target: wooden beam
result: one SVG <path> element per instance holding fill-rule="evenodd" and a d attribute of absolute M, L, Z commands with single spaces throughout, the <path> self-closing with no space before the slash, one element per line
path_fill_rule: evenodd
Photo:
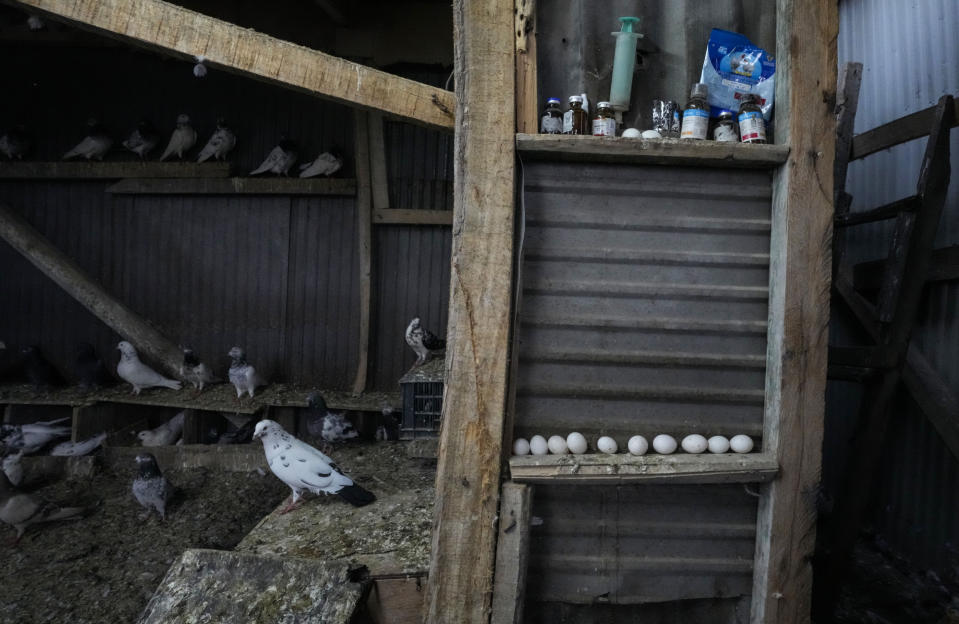
<path fill-rule="evenodd" d="M 371 282 L 372 260 L 371 224 L 372 198 L 370 163 L 370 115 L 362 111 L 354 110 L 354 146 L 357 182 L 356 206 L 359 267 L 359 316 L 358 357 L 357 368 L 352 387 L 354 393 L 359 394 L 365 390 L 368 376 L 371 309 Z"/>
<path fill-rule="evenodd" d="M 843 214 L 837 214 L 835 220 L 835 226 L 839 228 L 868 223 L 895 218 L 904 212 L 912 212 L 918 207 L 918 196 L 909 196 L 872 209 L 855 212 L 847 212 Z"/>
<path fill-rule="evenodd" d="M 13 5 L 27 10 L 65 19 L 80 26 L 121 38 L 127 42 L 160 50 L 193 61 L 196 55 L 205 57 L 207 65 L 368 110 L 378 110 L 402 119 L 443 129 L 453 128 L 453 98 L 450 92 L 396 76 L 254 31 L 160 0 L 17 0 Z"/>
<path fill-rule="evenodd" d="M 846 62 L 841 69 L 837 89 L 836 113 L 837 127 L 837 136 L 833 178 L 834 208 L 837 223 L 848 214 L 852 203 L 852 196 L 845 191 L 848 166 L 851 150 L 855 119 L 857 111 L 863 64 Z M 846 233 L 841 230 L 834 230 L 833 245 L 833 275 L 844 261 Z"/>
<path fill-rule="evenodd" d="M 533 492 L 531 486 L 508 482 L 503 484 L 498 532 L 492 610 L 490 624 L 521 624 L 523 620 L 527 564 L 529 551 L 531 510 Z"/>
<path fill-rule="evenodd" d="M 63 161 L 55 162 L 21 161 L 0 162 L 0 179 L 108 179 L 131 178 L 225 178 L 230 175 L 230 162 L 211 162 L 203 163 L 181 162 L 106 161 Z"/>
<path fill-rule="evenodd" d="M 853 137 L 851 160 L 857 160 L 876 152 L 893 147 L 905 142 L 926 136 L 935 116 L 937 107 L 935 105 L 877 127 Z M 950 127 L 955 127 L 959 121 L 959 100 L 953 102 L 953 113 Z"/>
<path fill-rule="evenodd" d="M 142 356 L 153 360 L 171 375 L 176 375 L 184 355 L 176 344 L 153 327 L 148 321 L 137 314 L 112 295 L 100 284 L 81 269 L 77 263 L 53 245 L 19 214 L 7 206 L 0 204 L 0 236 L 9 244 L 98 318 L 135 346 Z"/>
<path fill-rule="evenodd" d="M 372 207 L 374 212 L 389 209 L 389 187 L 384 130 L 384 121 L 382 115 L 370 112 L 369 119 L 369 143 L 370 179 L 372 190 Z"/>
<path fill-rule="evenodd" d="M 956 245 L 933 250 L 928 272 L 925 278 L 925 282 L 949 281 L 959 279 L 959 245 Z M 877 289 L 881 283 L 881 279 L 886 266 L 886 260 L 877 260 L 857 264 L 853 268 L 853 283 L 856 289 L 863 290 Z"/>
<path fill-rule="evenodd" d="M 899 365 L 894 352 L 877 346 L 867 347 L 829 347 L 828 355 L 829 367 L 837 366 L 875 369 L 887 369 Z"/>
<path fill-rule="evenodd" d="M 789 624 L 810 621 L 812 570 L 810 563 L 815 544 L 816 493 L 820 479 L 827 359 L 833 208 L 833 165 L 835 154 L 836 120 L 833 108 L 836 87 L 838 18 L 837 3 L 831 0 L 780 0 L 777 4 L 776 140 L 791 147 L 788 162 L 775 171 L 773 187 L 768 348 L 763 449 L 777 459 L 781 470 L 777 479 L 761 487 L 750 621 L 754 624 Z"/>
<path fill-rule="evenodd" d="M 144 178 L 135 178 L 123 179 L 106 188 L 106 192 L 116 194 L 197 195 L 232 195 L 239 194 L 262 195 L 312 195 L 351 196 L 356 194 L 356 180 L 341 178 L 291 178 L 281 177 L 269 178 L 233 177 L 231 178 L 172 178 L 166 179 Z"/>
<path fill-rule="evenodd" d="M 639 164 L 736 168 L 774 168 L 786 162 L 790 149 L 788 145 L 757 145 L 708 141 L 693 141 L 677 139 L 636 139 L 617 137 L 596 137 L 585 135 L 551 135 L 521 134 L 516 136 L 516 147 L 524 158 L 572 162 L 582 161 Z"/>
<path fill-rule="evenodd" d="M 516 132 L 521 133 L 536 134 L 539 130 L 539 114 L 537 88 L 537 54 L 535 26 L 536 22 L 536 7 L 535 0 L 514 0 L 515 58 L 516 111 L 515 109 Z"/>
<path fill-rule="evenodd" d="M 436 487 L 429 582 L 427 588 L 425 618 L 428 623 L 486 624 L 490 615 L 497 514 L 503 450 L 502 443 L 509 356 L 512 284 L 515 176 L 513 0 L 453 0 L 457 131 L 454 140 L 454 210 L 446 375 Z"/>
<path fill-rule="evenodd" d="M 445 210 L 396 209 L 375 210 L 373 214 L 373 223 L 380 225 L 443 225 L 448 226 L 453 224 L 453 211 Z"/>

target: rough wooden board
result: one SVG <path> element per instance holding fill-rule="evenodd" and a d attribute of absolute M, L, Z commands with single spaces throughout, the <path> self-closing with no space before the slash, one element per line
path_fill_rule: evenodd
<path fill-rule="evenodd" d="M 913 211 L 917 209 L 918 205 L 918 196 L 910 196 L 902 198 L 881 206 L 866 210 L 854 212 L 838 213 L 835 219 L 835 227 L 839 227 L 843 228 L 855 225 L 889 219 L 896 217 L 905 211 Z"/>
<path fill-rule="evenodd" d="M 228 195 L 241 194 L 264 195 L 341 195 L 350 196 L 356 194 L 356 180 L 341 178 L 298 178 L 276 177 L 234 177 L 230 178 L 133 178 L 123 179 L 107 188 L 106 192 L 115 194 Z"/>
<path fill-rule="evenodd" d="M 384 121 L 382 115 L 375 113 L 370 113 L 368 117 L 369 172 L 372 191 L 372 206 L 374 211 L 389 209 L 389 186 L 384 129 Z"/>
<path fill-rule="evenodd" d="M 527 565 L 529 551 L 532 490 L 530 486 L 507 482 L 502 487 L 500 518 L 498 533 L 491 624 L 521 624 L 523 619 Z"/>
<path fill-rule="evenodd" d="M 406 576 L 402 578 L 373 579 L 373 585 L 366 606 L 372 624 L 420 624 L 422 620 L 423 596 L 425 579 L 419 576 Z"/>
<path fill-rule="evenodd" d="M 809 622 L 811 607 L 812 570 L 810 561 L 815 545 L 816 493 L 820 478 L 827 357 L 833 206 L 832 186 L 835 137 L 836 42 L 838 25 L 837 3 L 827 0 L 781 0 L 777 4 L 777 73 L 775 137 L 790 147 L 789 160 L 774 173 L 773 189 L 766 411 L 764 421 L 764 450 L 776 458 L 780 467 L 778 479 L 761 487 L 750 621 L 757 624 Z"/>
<path fill-rule="evenodd" d="M 836 107 L 837 129 L 836 154 L 834 164 L 834 192 L 840 192 L 845 190 L 849 159 L 851 154 L 853 133 L 858 104 L 863 64 L 856 62 L 848 62 L 843 65 L 839 78 Z"/>
<path fill-rule="evenodd" d="M 707 141 L 693 141 L 678 139 L 640 139 L 601 137 L 578 135 L 553 135 L 517 134 L 516 147 L 524 158 L 564 161 L 577 161 L 709 167 L 774 168 L 786 162 L 790 149 L 788 145 L 756 145 Z"/>
<path fill-rule="evenodd" d="M 68 161 L 50 162 L 28 161 L 9 161 L 0 163 L 0 179 L 101 179 L 138 178 L 225 178 L 230 175 L 230 163 L 209 162 L 205 163 L 179 162 L 105 161 Z"/>
<path fill-rule="evenodd" d="M 234 445 L 214 445 L 192 444 L 150 447 L 149 451 L 155 456 L 160 466 L 165 470 L 172 470 L 206 468 L 222 471 L 247 472 L 258 469 L 269 470 L 260 441 L 255 441 L 248 444 Z M 128 469 L 133 466 L 135 456 L 145 450 L 139 446 L 106 446 L 102 455 L 104 463 L 115 469 Z"/>
<path fill-rule="evenodd" d="M 31 12 L 39 12 L 62 18 L 138 45 L 159 49 L 192 61 L 201 54 L 208 65 L 360 108 L 378 110 L 409 121 L 445 129 L 453 128 L 453 94 L 445 91 L 332 56 L 198 13 L 161 0 L 21 0 L 13 4 Z"/>
<path fill-rule="evenodd" d="M 371 309 L 371 292 L 372 242 L 371 238 L 372 188 L 370 154 L 370 115 L 362 111 L 354 111 L 354 148 L 357 182 L 356 210 L 357 216 L 357 244 L 358 250 L 359 308 L 358 361 L 352 388 L 354 393 L 360 393 L 366 388 L 369 364 Z M 382 129 L 382 121 L 378 115 L 377 119 Z"/>
<path fill-rule="evenodd" d="M 959 279 L 959 245 L 954 245 L 933 250 L 929 270 L 925 278 L 925 282 L 947 281 Z M 877 260 L 856 264 L 853 268 L 853 282 L 856 289 L 865 290 L 878 288 L 881 281 L 881 277 L 885 269 L 886 260 Z"/>
<path fill-rule="evenodd" d="M 536 7 L 535 0 L 515 0 L 514 14 L 515 44 L 516 132 L 534 134 L 539 130 L 539 116 L 537 75 L 536 16 Z"/>
<path fill-rule="evenodd" d="M 448 210 L 399 209 L 387 209 L 383 210 L 375 210 L 373 214 L 373 222 L 380 225 L 395 224 L 426 225 L 451 225 L 453 220 L 453 212 Z"/>
<path fill-rule="evenodd" d="M 927 135 L 935 115 L 936 107 L 935 105 L 854 136 L 852 143 L 852 152 L 850 160 L 856 160 L 877 152 Z M 959 100 L 956 99 L 950 128 L 959 125 Z"/>
<path fill-rule="evenodd" d="M 455 50 L 457 132 L 454 139 L 454 209 L 446 384 L 444 396 L 430 578 L 427 588 L 425 622 L 486 623 L 489 619 L 502 456 L 502 443 L 510 345 L 515 177 L 513 0 L 455 0 L 453 5 Z"/>
<path fill-rule="evenodd" d="M 778 469 L 776 459 L 765 453 L 734 454 L 707 454 L 695 455 L 683 453 L 668 455 L 651 454 L 639 456 L 623 453 L 612 455 L 593 453 L 581 455 L 514 456 L 510 460 L 510 468 L 513 481 L 527 483 L 613 484 L 686 483 L 692 484 L 715 483 L 756 483 L 770 481 L 776 477 Z"/>

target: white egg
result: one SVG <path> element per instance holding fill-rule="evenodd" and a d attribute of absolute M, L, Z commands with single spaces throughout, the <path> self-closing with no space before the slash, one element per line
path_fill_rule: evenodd
<path fill-rule="evenodd" d="M 628 442 L 628 449 L 631 454 L 636 455 L 644 455 L 647 453 L 649 446 L 648 441 L 643 436 L 637 435 L 631 437 Z"/>
<path fill-rule="evenodd" d="M 548 444 L 546 439 L 540 435 L 534 435 L 530 440 L 530 450 L 533 455 L 546 455 L 548 452 Z"/>
<path fill-rule="evenodd" d="M 699 454 L 704 452 L 707 448 L 708 444 L 706 439 L 704 436 L 697 434 L 692 434 L 685 437 L 682 441 L 681 445 L 684 451 L 691 454 Z"/>
<path fill-rule="evenodd" d="M 518 438 L 514 441 L 513 448 L 513 454 L 518 456 L 525 455 L 529 454 L 530 450 L 530 443 L 524 438 Z"/>
<path fill-rule="evenodd" d="M 566 441 L 562 436 L 554 435 L 549 438 L 547 443 L 549 451 L 553 454 L 560 455 L 567 454 L 568 450 Z"/>
<path fill-rule="evenodd" d="M 677 448 L 677 442 L 671 435 L 661 434 L 655 437 L 652 444 L 655 451 L 661 454 L 672 454 Z"/>
<path fill-rule="evenodd" d="M 749 453 L 753 448 L 754 444 L 750 436 L 739 434 L 730 439 L 730 446 L 733 451 L 737 453 Z"/>
<path fill-rule="evenodd" d="M 646 130 L 641 133 L 642 138 L 647 139 L 657 139 L 662 138 L 661 134 L 655 130 Z"/>
<path fill-rule="evenodd" d="M 616 454 L 618 447 L 616 442 L 612 437 L 604 436 L 599 438 L 596 444 L 598 451 L 609 454 Z"/>
<path fill-rule="evenodd" d="M 718 435 L 709 438 L 707 442 L 708 449 L 711 453 L 720 454 L 726 453 L 730 448 L 730 442 L 726 437 Z"/>
<path fill-rule="evenodd" d="M 584 454 L 588 449 L 587 439 L 580 433 L 574 432 L 568 435 L 566 439 L 566 443 L 569 451 L 574 454 Z"/>
<path fill-rule="evenodd" d="M 625 138 L 641 138 L 641 133 L 638 129 L 634 128 L 628 128 L 624 129 L 621 136 Z"/>

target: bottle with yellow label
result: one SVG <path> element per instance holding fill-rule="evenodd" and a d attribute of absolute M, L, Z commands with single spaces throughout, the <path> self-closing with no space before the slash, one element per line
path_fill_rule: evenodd
<path fill-rule="evenodd" d="M 684 139 L 706 139 L 709 125 L 709 106 L 707 102 L 708 92 L 708 86 L 703 83 L 696 83 L 692 86 L 689 100 L 683 115 L 680 137 Z"/>

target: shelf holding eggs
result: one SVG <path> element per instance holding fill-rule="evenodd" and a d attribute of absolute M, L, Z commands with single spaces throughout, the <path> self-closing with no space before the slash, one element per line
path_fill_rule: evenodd
<path fill-rule="evenodd" d="M 751 452 L 755 446 L 751 437 L 743 434 L 736 435 L 730 438 L 720 435 L 715 435 L 708 438 L 699 434 L 686 435 L 679 443 L 672 435 L 660 434 L 654 437 L 651 444 L 645 437 L 638 435 L 630 436 L 626 449 L 629 454 L 639 456 L 646 455 L 652 449 L 654 453 L 664 455 L 673 454 L 679 449 L 688 454 L 722 454 L 732 452 L 742 454 Z M 560 455 L 570 454 L 579 455 L 589 452 L 589 445 L 585 436 L 578 432 L 572 432 L 565 438 L 559 435 L 553 435 L 547 440 L 543 435 L 534 435 L 528 440 L 524 438 L 515 438 L 513 446 L 513 456 L 520 456 L 529 454 L 542 456 L 547 454 Z M 616 440 L 609 436 L 601 436 L 595 442 L 595 452 L 606 454 L 616 454 L 619 450 Z"/>

